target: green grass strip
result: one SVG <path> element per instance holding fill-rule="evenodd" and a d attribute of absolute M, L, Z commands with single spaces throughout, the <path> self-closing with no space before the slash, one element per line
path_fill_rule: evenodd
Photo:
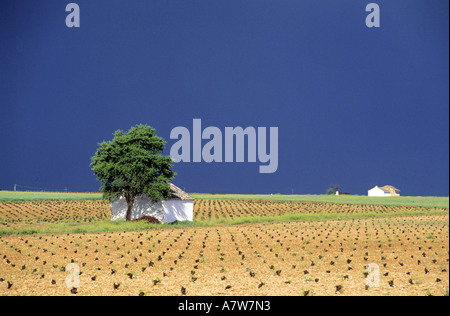
<path fill-rule="evenodd" d="M 278 216 L 256 217 L 243 217 L 232 219 L 224 219 L 226 218 L 189 222 L 187 221 L 183 222 L 159 224 L 152 224 L 142 221 L 128 222 L 123 220 L 115 221 L 106 220 L 82 223 L 74 222 L 61 222 L 38 228 L 0 229 L 0 236 L 38 234 L 53 234 L 92 233 L 122 231 L 137 231 L 155 229 L 167 229 L 193 227 L 218 227 L 247 224 L 274 223 L 284 222 L 313 221 L 346 220 L 355 219 L 383 218 L 387 218 L 399 216 L 424 215 L 449 215 L 448 210 L 431 210 L 427 211 L 421 210 L 419 211 L 406 211 L 391 213 L 355 213 L 347 214 L 325 213 L 301 214 L 303 213 L 290 214 L 286 214 Z"/>
<path fill-rule="evenodd" d="M 33 192 L 11 191 L 0 191 L 0 201 L 33 201 L 56 200 L 99 200 L 103 199 L 103 193 L 87 193 L 65 192 Z"/>
<path fill-rule="evenodd" d="M 344 195 L 339 196 L 331 195 L 283 195 L 279 194 L 269 195 L 228 194 L 208 194 L 196 193 L 191 195 L 197 199 L 228 199 L 251 200 L 286 201 L 317 202 L 327 203 L 350 204 L 383 205 L 415 206 L 426 207 L 444 207 L 449 208 L 449 197 L 411 197 L 407 196 L 393 197 L 348 196 Z M 102 193 L 87 193 L 65 192 L 32 192 L 10 191 L 0 191 L 0 201 L 23 201 L 62 200 L 99 200 L 103 199 Z"/>

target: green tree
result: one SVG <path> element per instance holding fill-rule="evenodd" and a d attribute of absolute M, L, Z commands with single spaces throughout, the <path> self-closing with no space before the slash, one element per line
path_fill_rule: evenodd
<path fill-rule="evenodd" d="M 151 201 L 155 202 L 170 197 L 170 181 L 174 179 L 176 173 L 171 170 L 173 164 L 171 157 L 162 155 L 166 141 L 156 135 L 155 129 L 149 126 L 140 124 L 133 127 L 126 133 L 120 130 L 117 130 L 112 141 L 99 143 L 99 147 L 91 160 L 91 167 L 95 175 L 102 185 L 100 189 L 103 193 L 105 198 L 111 200 L 124 196 L 127 203 L 127 209 L 126 220 L 131 221 L 133 207 L 136 196 L 142 194 L 147 195 Z"/>

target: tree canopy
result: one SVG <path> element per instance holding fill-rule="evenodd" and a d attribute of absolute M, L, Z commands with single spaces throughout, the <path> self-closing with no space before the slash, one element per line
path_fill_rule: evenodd
<path fill-rule="evenodd" d="M 124 196 L 128 205 L 127 220 L 131 220 L 134 201 L 136 196 L 142 194 L 147 195 L 151 201 L 155 202 L 170 197 L 170 182 L 175 177 L 176 173 L 171 170 L 173 162 L 171 158 L 162 154 L 166 142 L 155 134 L 155 129 L 149 126 L 140 124 L 133 127 L 126 133 L 121 130 L 117 130 L 112 141 L 105 141 L 100 143 L 96 153 L 92 158 L 91 166 L 94 173 L 102 185 L 100 189 L 103 193 L 105 198 L 112 200 Z"/>

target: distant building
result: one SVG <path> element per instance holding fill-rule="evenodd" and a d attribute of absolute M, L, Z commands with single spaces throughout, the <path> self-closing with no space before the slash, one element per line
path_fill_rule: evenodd
<path fill-rule="evenodd" d="M 376 186 L 368 191 L 368 196 L 400 196 L 400 190 L 390 185 L 384 185 L 386 186 L 380 187 Z"/>

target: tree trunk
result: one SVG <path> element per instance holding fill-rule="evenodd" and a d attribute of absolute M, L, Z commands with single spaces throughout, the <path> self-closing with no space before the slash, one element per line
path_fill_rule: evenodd
<path fill-rule="evenodd" d="M 127 206 L 126 221 L 130 221 L 132 220 L 132 216 L 134 203 L 135 197 L 132 195 L 126 195 L 126 199 L 128 207 Z"/>

